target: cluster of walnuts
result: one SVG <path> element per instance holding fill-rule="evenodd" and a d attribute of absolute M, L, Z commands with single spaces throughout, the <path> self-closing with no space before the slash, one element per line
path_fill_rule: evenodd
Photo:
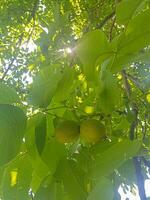
<path fill-rule="evenodd" d="M 102 123 L 97 120 L 93 119 L 89 119 L 84 121 L 79 125 L 74 121 L 69 120 L 61 122 L 56 128 L 55 131 L 55 135 L 57 140 L 61 143 L 69 143 L 73 142 L 78 138 L 80 137 L 85 143 L 94 144 L 98 142 L 103 139 L 106 135 L 106 131 L 105 127 Z"/>

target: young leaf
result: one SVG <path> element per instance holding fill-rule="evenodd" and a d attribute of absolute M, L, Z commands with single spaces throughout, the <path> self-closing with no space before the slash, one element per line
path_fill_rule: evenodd
<path fill-rule="evenodd" d="M 26 124 L 26 117 L 24 113 L 20 108 L 10 105 L 4 105 L 0 104 L 0 165 L 6 164 L 8 162 L 16 156 L 19 151 L 20 147 L 22 143 L 23 137 L 25 132 Z"/>

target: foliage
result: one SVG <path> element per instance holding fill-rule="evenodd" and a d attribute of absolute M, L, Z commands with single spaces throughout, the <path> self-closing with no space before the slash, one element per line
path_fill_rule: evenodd
<path fill-rule="evenodd" d="M 140 198 L 146 200 L 144 188 L 144 181 L 150 168 L 149 154 L 150 146 L 150 22 L 150 0 L 123 0 L 119 1 L 115 0 L 50 0 L 21 1 L 17 0 L 3 0 L 0 6 L 0 114 L 0 199 L 5 200 L 27 200 L 31 199 L 38 200 L 95 200 L 99 199 L 108 200 L 115 200 L 120 199 L 117 188 L 122 187 L 126 192 L 129 188 L 134 193 L 135 184 L 138 186 Z M 81 125 L 85 121 L 95 121 L 106 130 L 106 136 L 94 144 L 87 144 L 80 138 L 68 144 L 60 144 L 55 135 L 55 130 L 58 125 L 69 120 Z"/>

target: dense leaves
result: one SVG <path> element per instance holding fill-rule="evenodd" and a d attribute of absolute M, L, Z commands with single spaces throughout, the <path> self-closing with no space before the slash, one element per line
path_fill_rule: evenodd
<path fill-rule="evenodd" d="M 89 0 L 75 1 L 59 0 L 11 1 L 1 1 L 0 10 L 0 133 L 0 199 L 5 200 L 33 199 L 38 200 L 119 200 L 118 188 L 126 192 L 135 193 L 138 187 L 139 195 L 145 197 L 144 181 L 149 175 L 150 163 L 149 159 L 150 141 L 150 25 L 150 0 Z M 73 133 L 72 128 L 68 128 L 68 125 L 64 126 L 70 120 L 77 125 L 77 135 L 76 140 L 71 140 L 67 137 Z M 56 130 L 61 123 L 63 132 L 63 142 L 58 139 Z M 94 120 L 99 128 L 91 128 L 89 122 L 82 130 L 81 125 Z M 95 133 L 98 138 L 92 142 Z M 88 138 L 88 142 L 84 139 Z"/>

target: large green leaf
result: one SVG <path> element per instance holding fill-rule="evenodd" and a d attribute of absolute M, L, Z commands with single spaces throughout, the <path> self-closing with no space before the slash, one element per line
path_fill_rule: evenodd
<path fill-rule="evenodd" d="M 40 125 L 43 125 L 43 123 L 41 124 L 41 120 L 43 119 L 43 114 L 37 114 L 29 119 L 27 123 L 27 128 L 25 136 L 25 141 L 26 147 L 32 163 L 33 167 L 33 172 L 32 176 L 31 187 L 34 193 L 35 192 L 38 190 L 38 189 L 40 185 L 43 180 L 49 173 L 49 169 L 45 163 L 44 163 L 39 154 L 36 142 L 35 135 L 35 131 L 36 127 L 40 127 L 38 126 Z M 40 135 L 40 137 L 42 133 L 44 134 L 46 134 L 42 132 L 43 127 L 42 129 L 38 130 L 38 132 Z M 38 141 L 39 145 L 41 147 L 41 141 Z M 45 126 L 44 125 L 44 130 L 45 130 Z M 42 148 L 43 150 L 43 146 L 42 144 Z M 41 148 L 39 149 L 41 150 Z M 42 143 L 43 145 L 43 142 Z"/>
<path fill-rule="evenodd" d="M 46 163 L 49 168 L 51 176 L 55 173 L 57 166 L 60 160 L 64 157 L 66 153 L 65 150 L 65 146 L 62 144 L 58 143 L 55 139 L 56 138 L 51 138 L 51 140 L 50 138 L 48 142 L 47 140 L 47 143 L 43 151 L 41 156 L 43 161 Z"/>
<path fill-rule="evenodd" d="M 118 5 L 116 9 L 116 19 L 117 23 L 122 24 L 126 24 L 131 20 L 133 16 L 137 14 L 138 11 L 140 6 L 141 6 L 142 3 L 142 5 L 147 1 L 143 0 L 142 1 L 140 0 L 125 0 L 121 1 Z"/>
<path fill-rule="evenodd" d="M 112 182 L 108 179 L 104 177 L 101 177 L 96 184 L 94 188 L 89 195 L 87 199 L 88 200 L 113 200 L 113 187 Z"/>
<path fill-rule="evenodd" d="M 106 61 L 108 62 L 107 64 L 109 67 L 113 72 L 117 72 L 121 70 L 122 68 L 127 66 L 132 62 L 136 61 L 137 53 L 145 47 L 149 47 L 148 46 L 150 43 L 150 25 L 148 22 L 150 18 L 150 9 L 148 9 L 143 12 L 142 12 L 131 20 L 128 25 L 125 32 L 115 38 L 114 39 L 111 44 L 110 47 L 114 53 L 114 54 L 110 56 L 110 58 Z"/>
<path fill-rule="evenodd" d="M 136 184 L 136 179 L 135 168 L 134 163 L 132 159 L 131 159 L 127 161 L 118 169 L 118 171 L 121 177 L 124 181 L 126 184 L 131 185 Z"/>
<path fill-rule="evenodd" d="M 38 190 L 43 180 L 50 175 L 51 175 L 50 171 L 48 167 L 39 156 L 36 157 L 36 161 L 35 159 L 33 163 L 32 158 L 31 159 L 31 160 L 33 167 L 32 179 L 31 184 L 32 191 L 35 192 Z"/>
<path fill-rule="evenodd" d="M 68 195 L 69 199 L 74 200 L 85 200 L 87 196 L 87 193 L 83 184 L 84 182 L 84 174 L 82 170 L 80 170 L 80 165 L 79 167 L 78 165 L 79 169 L 77 169 L 76 164 L 74 161 L 64 159 L 60 164 L 57 170 L 57 174 L 58 172 L 62 181 L 63 179 L 64 189 L 65 191 Z"/>
<path fill-rule="evenodd" d="M 110 71 L 104 70 L 105 71 L 101 71 L 101 75 L 99 84 L 100 84 L 99 100 L 99 104 L 100 108 L 103 112 L 110 113 L 114 108 L 120 104 L 121 100 L 121 92 L 118 84 L 116 79 Z"/>
<path fill-rule="evenodd" d="M 23 140 L 24 132 L 25 134 L 26 122 L 26 117 L 24 113 L 20 108 L 10 105 L 6 105 L 0 104 L 0 165 L 2 165 L 8 162 L 16 156 L 19 151 L 21 145 Z"/>
<path fill-rule="evenodd" d="M 75 77 L 75 72 L 74 68 L 67 67 L 66 69 L 65 67 L 64 73 L 62 77 L 62 78 L 58 84 L 55 94 L 54 99 L 54 101 L 56 101 L 60 102 L 66 100 L 70 94 L 72 88 L 73 88 Z"/>
<path fill-rule="evenodd" d="M 32 166 L 30 160 L 27 155 L 20 155 L 20 157 L 19 157 L 14 161 L 6 168 L 4 177 L 3 178 L 3 182 L 2 186 L 3 192 L 3 198 L 7 200 L 8 199 L 15 200 L 19 199 L 23 200 L 27 200 L 29 198 L 29 194 L 28 193 L 30 188 L 30 184 L 32 176 Z"/>
<path fill-rule="evenodd" d="M 0 83 L 0 104 L 11 104 L 20 102 L 19 96 L 18 95 L 16 91 L 12 88 L 6 85 L 7 84 Z"/>
<path fill-rule="evenodd" d="M 34 105 L 40 107 L 47 107 L 51 101 L 57 88 L 58 83 L 62 76 L 60 70 L 57 69 L 57 66 L 56 68 L 51 66 L 47 67 L 46 67 L 40 70 L 36 77 L 34 78 L 33 83 L 31 86 L 29 96 L 29 101 Z"/>
<path fill-rule="evenodd" d="M 101 177 L 102 176 L 106 176 L 110 175 L 113 171 L 121 166 L 125 161 L 134 156 L 135 156 L 139 149 L 141 145 L 141 142 L 137 141 L 131 141 L 127 139 L 123 139 L 122 141 L 118 142 L 109 148 L 105 151 L 101 153 L 99 151 L 99 154 L 93 162 L 93 164 L 91 168 L 93 176 L 97 178 Z"/>
<path fill-rule="evenodd" d="M 39 189 L 36 193 L 34 199 L 37 200 L 65 200 L 64 196 L 65 197 L 66 196 L 63 190 L 62 184 L 59 182 L 54 181 L 50 184 L 42 183 Z M 68 200 L 67 198 L 66 200 Z"/>
<path fill-rule="evenodd" d="M 131 53 L 139 50 L 149 45 L 150 43 L 150 25 L 148 22 L 150 18 L 150 9 L 147 9 L 147 10 L 138 15 L 130 21 L 129 25 L 128 25 L 126 33 L 126 38 L 125 36 L 124 41 L 122 37 L 122 41 L 120 45 L 120 49 L 122 52 L 123 53 Z"/>
<path fill-rule="evenodd" d="M 105 35 L 102 31 L 98 30 L 97 30 L 90 32 L 83 36 L 83 37 L 79 42 L 79 43 L 76 48 L 77 53 L 83 65 L 83 71 L 85 74 L 88 80 L 92 81 L 96 81 L 95 80 L 97 74 L 96 65 L 96 61 L 99 56 L 105 54 L 107 51 L 108 43 L 107 39 Z"/>

